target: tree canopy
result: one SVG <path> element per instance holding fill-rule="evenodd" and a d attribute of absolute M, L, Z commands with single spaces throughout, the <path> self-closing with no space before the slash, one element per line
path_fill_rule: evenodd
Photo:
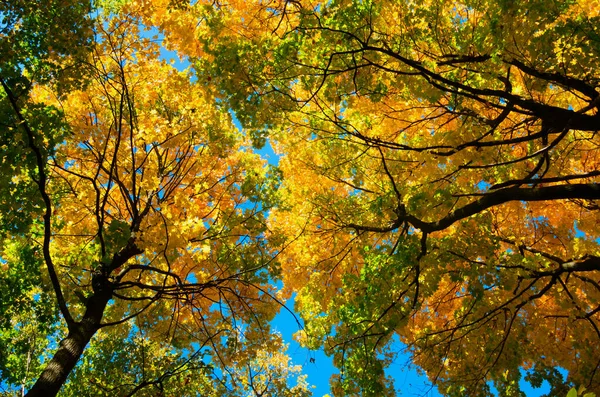
<path fill-rule="evenodd" d="M 302 345 L 331 354 L 340 373 L 331 378 L 334 396 L 395 396 L 393 376 L 386 368 L 394 361 L 400 344 L 443 395 L 484 395 L 522 396 L 521 378 L 536 386 L 548 381 L 552 395 L 566 395 L 573 384 L 600 393 L 600 190 L 599 111 L 600 9 L 595 2 L 539 0 L 524 1 L 237 1 L 133 0 L 103 3 L 102 12 L 67 2 L 55 2 L 65 19 L 59 32 L 36 8 L 11 0 L 2 12 L 2 114 L 1 267 L 1 374 L 9 394 L 20 388 L 30 395 L 201 395 L 303 396 L 311 394 L 300 368 L 291 365 L 280 336 L 270 331 L 269 322 L 293 295 L 303 326 L 295 336 Z M 278 167 L 270 165 L 255 152 L 268 140 L 280 156 Z M 180 71 L 160 56 L 162 49 L 174 51 L 191 66 Z M 72 38 L 80 40 L 76 46 L 63 45 Z"/>

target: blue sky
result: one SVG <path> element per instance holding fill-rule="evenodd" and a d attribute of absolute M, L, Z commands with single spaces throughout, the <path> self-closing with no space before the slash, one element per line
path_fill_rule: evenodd
<path fill-rule="evenodd" d="M 273 330 L 279 332 L 288 346 L 288 354 L 292 360 L 293 364 L 302 366 L 304 374 L 308 376 L 308 382 L 314 386 L 313 393 L 314 397 L 321 397 L 331 392 L 329 386 L 329 379 L 331 375 L 339 372 L 334 366 L 331 358 L 321 350 L 316 351 L 303 348 L 293 339 L 293 334 L 299 330 L 296 321 L 288 311 L 282 310 L 272 322 Z M 395 387 L 398 396 L 442 397 L 436 387 L 431 384 L 425 375 L 419 373 L 414 365 L 411 365 L 410 356 L 406 354 L 400 353 L 393 364 L 385 372 L 394 379 Z M 528 383 L 522 380 L 521 387 L 528 397 L 539 397 L 547 394 L 550 390 L 549 384 L 545 381 L 541 388 L 537 389 L 532 388 Z M 286 305 L 289 309 L 293 311 L 294 302 L 292 298 Z M 398 341 L 394 349 L 401 351 L 403 347 Z M 562 375 L 566 377 L 566 370 Z"/>
<path fill-rule="evenodd" d="M 303 348 L 293 340 L 293 334 L 299 330 L 295 320 L 289 312 L 283 310 L 272 323 L 273 329 L 281 334 L 283 338 L 289 345 L 288 352 L 294 364 L 302 365 L 304 374 L 308 375 L 308 382 L 315 387 L 313 391 L 315 397 L 322 397 L 330 392 L 329 379 L 332 374 L 340 372 L 333 365 L 331 358 L 326 356 L 322 350 L 314 351 Z M 414 368 L 409 369 L 409 356 L 401 356 L 387 372 L 394 377 L 399 396 L 411 396 L 434 397 L 441 396 L 426 378 L 418 374 Z M 293 301 L 289 301 L 287 306 L 293 310 Z"/>

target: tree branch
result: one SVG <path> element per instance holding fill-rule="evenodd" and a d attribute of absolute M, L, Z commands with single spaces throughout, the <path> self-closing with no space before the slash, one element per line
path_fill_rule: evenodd
<path fill-rule="evenodd" d="M 360 225 L 351 223 L 344 226 L 358 230 L 382 233 L 393 231 L 399 228 L 404 221 L 426 233 L 443 230 L 460 220 L 481 212 L 491 207 L 503 204 L 512 201 L 542 201 L 568 199 L 582 199 L 595 200 L 600 199 L 600 185 L 595 183 L 585 184 L 559 185 L 530 188 L 523 188 L 515 187 L 500 189 L 482 196 L 477 200 L 451 212 L 439 221 L 427 222 L 405 212 L 404 206 L 399 206 L 398 217 L 387 226 L 381 227 Z"/>
<path fill-rule="evenodd" d="M 51 230 L 52 202 L 46 190 L 46 186 L 48 177 L 45 170 L 46 163 L 40 148 L 36 146 L 34 139 L 34 134 L 21 112 L 17 103 L 17 100 L 3 78 L 0 78 L 0 82 L 21 125 L 27 136 L 29 147 L 35 155 L 38 175 L 37 179 L 33 178 L 38 187 L 39 191 L 44 203 L 45 209 L 43 217 L 44 225 L 44 233 L 42 249 L 45 262 L 53 288 L 55 292 L 59 309 L 65 320 L 69 329 L 73 329 L 75 322 L 67 306 L 53 262 L 50 252 L 50 244 L 52 235 Z"/>

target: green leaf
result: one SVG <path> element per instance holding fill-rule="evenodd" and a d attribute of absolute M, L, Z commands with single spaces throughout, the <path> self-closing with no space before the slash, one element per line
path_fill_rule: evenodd
<path fill-rule="evenodd" d="M 577 390 L 575 388 L 571 388 L 568 393 L 567 396 L 568 397 L 577 397 Z"/>

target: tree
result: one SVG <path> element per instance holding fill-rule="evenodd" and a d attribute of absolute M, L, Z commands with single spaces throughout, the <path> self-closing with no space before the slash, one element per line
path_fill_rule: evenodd
<path fill-rule="evenodd" d="M 534 386 L 548 380 L 555 394 L 565 395 L 574 383 L 599 392 L 600 286 L 598 129 L 598 9 L 594 2 L 533 0 L 525 4 L 512 1 L 233 1 L 131 1 L 116 3 L 117 18 L 97 25 L 97 39 L 86 65 L 91 80 L 85 88 L 63 95 L 42 79 L 26 97 L 5 81 L 3 103 L 29 166 L 10 174 L 11 189 L 30 187 L 18 210 L 43 213 L 43 222 L 3 223 L 2 264 L 12 292 L 1 308 L 10 313 L 13 332 L 3 330 L 2 337 L 18 342 L 2 362 L 3 368 L 22 368 L 9 384 L 23 385 L 40 374 L 29 395 L 48 395 L 64 384 L 66 395 L 81 393 L 81 382 L 88 381 L 96 395 L 209 394 L 299 395 L 308 393 L 302 379 L 294 389 L 283 381 L 297 373 L 278 352 L 282 341 L 269 334 L 268 324 L 282 299 L 296 292 L 296 306 L 306 325 L 297 337 L 307 348 L 325 347 L 341 371 L 333 380 L 334 395 L 394 395 L 394 386 L 386 367 L 395 359 L 398 340 L 441 392 L 450 395 L 490 395 L 490 384 L 502 395 L 523 395 L 518 383 L 523 374 Z M 165 37 L 164 46 L 191 60 L 194 75 L 178 71 L 158 59 L 159 48 L 137 31 L 143 25 L 157 27 Z M 248 147 L 263 145 L 267 137 L 281 154 L 280 171 L 268 170 Z M 54 346 L 60 340 L 54 357 L 41 360 L 40 345 Z M 231 110 L 245 127 L 243 134 L 231 125 Z M 274 281 L 282 277 L 285 291 L 275 293 Z M 128 367 L 125 378 L 114 369 Z"/>
<path fill-rule="evenodd" d="M 54 75 L 33 81 L 23 94 L 3 76 L 2 104 L 14 122 L 2 133 L 14 140 L 2 147 L 21 152 L 26 166 L 19 168 L 18 159 L 3 157 L 3 164 L 11 170 L 8 186 L 12 193 L 25 190 L 29 199 L 6 212 L 22 211 L 28 222 L 2 224 L 1 265 L 8 295 L 2 294 L 3 314 L 0 335 L 4 343 L 0 367 L 5 395 L 13 395 L 19 387 L 28 396 L 71 395 L 75 396 L 240 395 L 245 389 L 258 395 L 309 395 L 306 382 L 300 377 L 296 386 L 290 385 L 299 368 L 288 367 L 279 335 L 270 333 L 268 322 L 281 306 L 275 288 L 277 265 L 272 248 L 265 245 L 266 215 L 279 179 L 249 147 L 246 137 L 234 126 L 227 108 L 219 103 L 203 85 L 193 83 L 190 71 L 179 71 L 158 56 L 160 49 L 136 18 L 123 13 L 104 19 L 99 12 L 88 54 L 79 59 L 86 81 L 62 92 Z M 34 19 L 33 29 L 40 17 L 28 7 L 19 18 Z M 32 75 L 27 68 L 17 64 L 24 76 Z M 8 31 L 19 31 L 20 19 Z"/>
<path fill-rule="evenodd" d="M 524 369 L 533 386 L 548 380 L 557 394 L 564 385 L 558 367 L 568 370 L 567 383 L 583 384 L 590 390 L 600 392 L 599 329 L 600 266 L 598 201 L 600 197 L 597 132 L 600 128 L 598 76 L 594 68 L 600 56 L 597 5 L 589 2 L 528 1 L 403 2 L 397 1 L 323 1 L 229 2 L 226 7 L 184 2 L 189 18 L 200 21 L 190 33 L 169 28 L 160 4 L 138 11 L 162 28 L 173 47 L 195 59 L 199 81 L 211 79 L 215 92 L 227 99 L 241 122 L 259 138 L 267 134 L 282 155 L 283 203 L 268 219 L 274 234 L 294 242 L 282 253 L 282 271 L 287 292 L 298 291 L 297 306 L 307 326 L 299 337 L 306 346 L 326 348 L 342 371 L 334 386 L 337 395 L 391 395 L 393 387 L 383 368 L 393 360 L 392 342 L 398 337 L 439 390 L 449 395 L 490 395 L 490 381 L 502 395 L 523 395 L 518 383 Z M 199 38 L 200 45 L 191 46 L 189 34 Z"/>

